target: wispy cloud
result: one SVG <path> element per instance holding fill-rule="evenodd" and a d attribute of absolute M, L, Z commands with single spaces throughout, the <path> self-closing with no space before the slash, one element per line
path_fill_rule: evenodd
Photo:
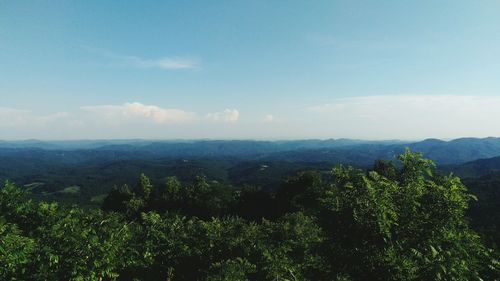
<path fill-rule="evenodd" d="M 219 112 L 207 113 L 204 118 L 199 118 L 197 113 L 177 108 L 168 108 L 155 105 L 148 105 L 138 102 L 129 102 L 121 104 L 98 105 L 82 106 L 77 110 L 70 113 L 64 112 L 59 112 L 48 114 L 43 114 L 26 110 L 4 107 L 0 107 L 0 128 L 16 127 L 29 129 L 30 128 L 41 128 L 46 125 L 51 126 L 58 122 L 57 126 L 70 127 L 75 126 L 82 127 L 107 128 L 105 127 L 125 128 L 129 126 L 136 128 L 141 125 L 150 126 L 159 128 L 163 125 L 177 124 L 196 123 L 200 125 L 207 122 L 218 123 L 237 123 L 241 115 L 237 109 L 226 109 Z"/>
<path fill-rule="evenodd" d="M 181 123 L 193 121 L 196 119 L 196 114 L 179 109 L 173 108 L 163 108 L 153 105 L 146 105 L 137 102 L 127 103 L 120 105 L 108 105 L 88 106 L 80 107 L 84 111 L 102 119 L 107 122 L 120 123 L 127 120 L 138 118 L 149 120 L 157 124 L 176 123 Z"/>
<path fill-rule="evenodd" d="M 139 68 L 156 68 L 164 70 L 192 70 L 201 69 L 198 61 L 192 58 L 170 57 L 164 57 L 156 59 L 147 59 L 134 56 L 120 56 L 118 63 L 122 65 L 127 66 Z"/>
<path fill-rule="evenodd" d="M 206 116 L 207 119 L 216 122 L 220 122 L 235 123 L 239 121 L 240 115 L 239 111 L 235 109 L 224 109 L 226 110 L 220 112 L 208 113 Z"/>
<path fill-rule="evenodd" d="M 201 65 L 198 59 L 191 57 L 168 56 L 157 58 L 146 58 L 138 56 L 120 54 L 105 50 L 86 46 L 82 47 L 89 52 L 99 55 L 106 60 L 105 65 L 116 66 L 136 68 L 149 69 L 174 70 L 196 70 L 201 69 Z"/>
<path fill-rule="evenodd" d="M 500 118 L 500 96 L 475 96 L 437 95 L 399 95 L 367 96 L 332 99 L 328 101 L 287 111 L 276 111 L 268 114 L 246 118 L 244 122 L 240 122 L 241 116 L 240 111 L 234 108 L 230 108 L 205 114 L 193 112 L 179 108 L 133 102 L 118 104 L 83 106 L 67 113 L 57 109 L 50 113 L 0 107 L 0 138 L 40 137 L 81 138 L 153 137 L 158 138 L 199 137 L 284 137 L 289 136 L 297 138 L 324 137 L 345 137 L 367 139 L 419 139 L 428 137 L 449 138 L 468 136 L 484 137 L 489 136 L 500 136 L 500 128 L 497 123 Z"/>
<path fill-rule="evenodd" d="M 328 103 L 307 107 L 306 111 L 317 114 L 323 121 L 330 126 L 330 130 L 341 135 L 352 137 L 405 138 L 440 137 L 481 136 L 500 135 L 500 130 L 496 123 L 500 118 L 500 97 L 486 96 L 427 95 L 394 95 L 392 96 L 370 96 L 335 99 Z"/>
<path fill-rule="evenodd" d="M 268 123 L 278 122 L 277 121 L 277 120 L 275 116 L 271 114 L 268 114 L 264 116 L 263 121 L 263 122 Z"/>
<path fill-rule="evenodd" d="M 68 113 L 64 112 L 60 112 L 49 114 L 37 114 L 32 111 L 5 107 L 0 107 L 0 127 L 6 128 L 13 127 L 19 127 L 24 126 L 37 127 L 44 126 L 62 119 L 68 116 Z"/>

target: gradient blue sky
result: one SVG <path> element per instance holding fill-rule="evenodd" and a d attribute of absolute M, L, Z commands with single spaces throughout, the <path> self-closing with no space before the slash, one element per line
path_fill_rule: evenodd
<path fill-rule="evenodd" d="M 0 139 L 154 138 L 158 139 L 189 138 L 279 139 L 304 138 L 420 139 L 429 137 L 450 138 L 465 136 L 500 136 L 500 1 L 261 1 L 0 1 Z"/>

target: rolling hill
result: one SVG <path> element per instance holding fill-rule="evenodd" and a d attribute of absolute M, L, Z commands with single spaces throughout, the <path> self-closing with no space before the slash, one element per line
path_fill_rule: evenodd
<path fill-rule="evenodd" d="M 444 171 L 453 171 L 464 177 L 482 176 L 500 169 L 500 138 L 463 138 L 458 140 L 445 141 L 433 139 L 410 143 L 399 141 L 368 141 L 341 139 L 281 141 L 254 141 L 250 140 L 228 141 L 213 140 L 185 141 L 115 140 L 83 141 L 61 141 L 49 142 L 32 140 L 15 142 L 0 141 L 0 180 L 12 180 L 20 185 L 29 187 L 34 194 L 64 199 L 73 198 L 78 201 L 88 201 L 92 198 L 108 192 L 113 185 L 134 184 L 140 173 L 145 173 L 156 183 L 162 182 L 166 176 L 176 176 L 183 181 L 187 181 L 198 175 L 227 184 L 238 186 L 249 185 L 258 186 L 268 189 L 275 189 L 283 179 L 297 171 L 311 169 L 327 171 L 337 164 L 346 164 L 368 169 L 376 159 L 392 159 L 409 147 L 414 151 L 422 152 L 426 158 L 433 159 Z M 79 193 L 59 192 L 73 186 L 80 186 Z"/>

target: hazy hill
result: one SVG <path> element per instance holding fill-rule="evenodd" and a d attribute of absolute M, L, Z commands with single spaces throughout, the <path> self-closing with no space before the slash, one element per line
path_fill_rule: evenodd
<path fill-rule="evenodd" d="M 500 156 L 500 138 L 493 138 L 462 138 L 449 141 L 443 141 L 434 139 L 430 139 L 414 143 L 408 145 L 412 150 L 424 153 L 427 158 L 433 159 L 436 163 L 443 164 L 449 164 L 464 163 L 478 159 L 495 157 L 496 156 Z"/>
<path fill-rule="evenodd" d="M 108 192 L 113 185 L 127 183 L 132 184 L 142 172 L 150 176 L 153 181 L 161 181 L 166 176 L 176 176 L 182 180 L 192 179 L 195 175 L 203 175 L 210 179 L 238 186 L 247 184 L 262 187 L 266 189 L 273 189 L 286 177 L 298 171 L 307 169 L 328 170 L 337 164 L 346 164 L 368 169 L 376 159 L 392 159 L 408 146 L 414 151 L 423 152 L 426 157 L 432 159 L 445 171 L 454 171 L 461 176 L 474 177 L 485 175 L 500 169 L 500 139 L 496 138 L 476 139 L 471 137 L 449 141 L 430 139 L 418 142 L 406 143 L 399 141 L 367 141 L 343 139 L 280 141 L 256 141 L 248 140 L 226 141 L 221 140 L 175 141 L 128 140 L 70 141 L 43 142 L 34 140 L 13 142 L 0 141 L 0 180 L 10 179 L 21 185 L 27 185 L 34 193 L 57 197 L 70 197 L 88 200 L 94 196 Z M 58 192 L 78 184 L 78 194 Z"/>
<path fill-rule="evenodd" d="M 492 157 L 494 158 L 480 159 L 469 162 L 457 165 L 452 165 L 444 166 L 443 169 L 448 172 L 451 171 L 462 177 L 479 177 L 487 175 L 491 173 L 498 172 L 500 171 L 500 157 Z"/>
<path fill-rule="evenodd" d="M 43 157 L 55 157 L 64 155 L 64 161 L 70 161 L 82 162 L 105 158 L 134 159 L 143 159 L 177 158 L 188 157 L 192 158 L 215 157 L 237 157 L 245 159 L 269 159 L 297 161 L 329 161 L 355 163 L 365 163 L 377 158 L 390 158 L 399 153 L 407 146 L 413 150 L 421 152 L 431 159 L 440 164 L 454 164 L 463 163 L 479 159 L 500 156 L 500 138 L 463 138 L 447 141 L 435 139 L 429 139 L 417 142 L 407 142 L 394 140 L 386 141 L 371 141 L 342 139 L 275 141 L 233 140 L 181 140 L 163 141 L 141 140 L 102 140 L 62 141 L 40 141 L 36 140 L 16 141 L 0 141 L 0 153 L 5 154 L 6 150 L 22 154 L 24 150 L 29 150 L 33 153 L 43 154 Z"/>

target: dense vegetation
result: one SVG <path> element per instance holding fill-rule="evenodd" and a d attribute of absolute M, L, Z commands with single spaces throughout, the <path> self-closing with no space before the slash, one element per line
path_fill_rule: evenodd
<path fill-rule="evenodd" d="M 469 161 L 500 156 L 500 138 L 463 138 L 447 142 L 433 139 L 411 143 L 404 143 L 396 141 L 364 141 L 343 139 L 282 141 L 167 141 L 127 140 L 93 141 L 62 141 L 46 142 L 36 141 L 0 142 L 0 182 L 10 180 L 31 192 L 32 196 L 41 200 L 63 202 L 97 206 L 112 186 L 126 183 L 132 186 L 141 173 L 145 173 L 155 185 L 162 184 L 167 176 L 175 176 L 182 182 L 188 182 L 198 175 L 203 175 L 212 180 L 235 186 L 247 184 L 261 187 L 267 190 L 273 190 L 287 177 L 301 170 L 313 170 L 326 171 L 338 164 L 351 165 L 368 170 L 376 159 L 392 159 L 397 155 L 404 152 L 406 146 L 416 151 L 422 152 L 428 157 L 436 161 L 440 168 L 457 173 L 461 176 L 472 177 L 489 174 L 490 171 L 500 170 L 500 161 L 495 160 L 464 164 Z"/>
<path fill-rule="evenodd" d="M 466 213 L 471 219 L 471 226 L 482 234 L 482 237 L 491 245 L 496 248 L 500 247 L 500 173 L 496 172 L 476 179 L 467 179 L 463 181 L 473 193 L 477 196 L 478 200 L 471 202 L 469 211 Z"/>
<path fill-rule="evenodd" d="M 30 200 L 24 190 L 8 182 L 0 191 L 0 280 L 287 280 L 500 280 L 499 252 L 488 247 L 477 233 L 472 230 L 465 215 L 470 202 L 475 200 L 458 178 L 452 175 L 445 176 L 435 172 L 433 162 L 407 151 L 398 158 L 400 163 L 378 161 L 369 172 L 339 165 L 328 173 L 301 172 L 290 178 L 272 193 L 251 187 L 238 189 L 198 176 L 189 184 L 170 176 L 161 184 L 154 184 L 143 174 L 136 185 L 113 188 L 104 200 L 102 209 L 86 209 Z"/>

